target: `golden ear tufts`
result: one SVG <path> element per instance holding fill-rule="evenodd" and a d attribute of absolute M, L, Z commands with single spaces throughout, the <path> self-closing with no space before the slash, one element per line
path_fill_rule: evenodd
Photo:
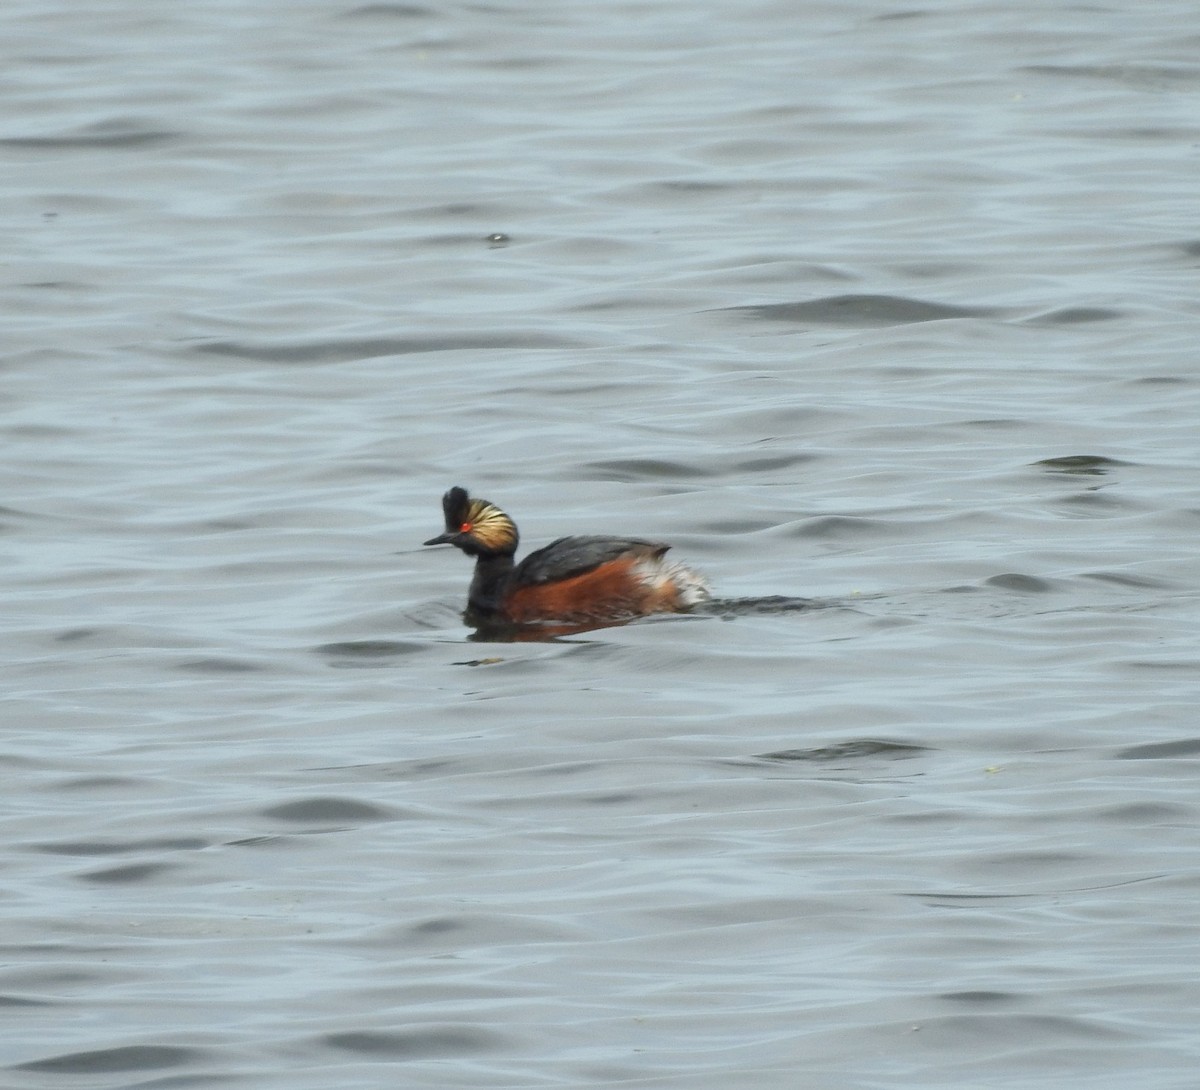
<path fill-rule="evenodd" d="M 485 500 L 472 500 L 468 508 L 464 521 L 471 525 L 471 536 L 486 549 L 494 551 L 503 551 L 510 548 L 514 549 L 517 541 L 517 531 L 515 525 L 507 514 L 494 505 Z"/>

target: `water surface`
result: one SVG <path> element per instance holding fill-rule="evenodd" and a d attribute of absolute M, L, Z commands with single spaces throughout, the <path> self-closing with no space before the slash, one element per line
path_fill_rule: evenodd
<path fill-rule="evenodd" d="M 466 5 L 349 2 L 49 5 L 12 0 L 3 8 L 4 460 L 3 965 L 3 1083 L 15 1087 L 342 1087 L 1031 1088 L 1058 1085 L 1191 1090 L 1200 1058 L 1197 808 L 1198 452 L 1196 161 L 1200 23 L 1192 6 L 794 4 Z M 710 610 L 541 642 L 477 642 L 461 620 L 470 565 L 418 543 L 440 530 L 440 493 L 459 483 L 505 507 L 532 548 L 565 533 L 624 533 L 669 541 L 718 588 Z"/>

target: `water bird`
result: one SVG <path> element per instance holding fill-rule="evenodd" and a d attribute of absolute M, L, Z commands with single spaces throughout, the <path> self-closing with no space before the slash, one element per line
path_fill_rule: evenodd
<path fill-rule="evenodd" d="M 470 496 L 466 489 L 455 485 L 442 496 L 445 532 L 422 543 L 427 546 L 449 543 L 477 561 L 468 594 L 467 620 L 475 624 L 493 626 L 563 625 L 594 626 L 618 624 L 649 614 L 684 612 L 710 598 L 710 587 L 705 579 L 686 565 L 664 559 L 670 545 L 641 539 L 604 536 L 567 536 L 529 554 L 519 564 L 514 560 L 520 538 L 514 521 L 494 503 Z"/>

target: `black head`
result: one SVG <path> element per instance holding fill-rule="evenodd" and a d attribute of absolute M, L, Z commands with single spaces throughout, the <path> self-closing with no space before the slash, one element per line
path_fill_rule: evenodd
<path fill-rule="evenodd" d="M 464 488 L 456 486 L 445 493 L 442 500 L 446 529 L 445 533 L 426 541 L 423 545 L 452 544 L 469 556 L 514 556 L 518 543 L 517 527 L 504 512 L 486 500 L 471 498 Z"/>

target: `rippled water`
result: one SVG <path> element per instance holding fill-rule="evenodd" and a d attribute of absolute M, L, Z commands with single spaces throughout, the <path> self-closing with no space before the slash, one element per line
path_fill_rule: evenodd
<path fill-rule="evenodd" d="M 4 658 L 0 1081 L 11 1087 L 787 1087 L 1195 1087 L 1200 958 L 1197 822 L 1200 456 L 1196 216 L 1200 23 L 1193 5 L 717 4 L 134 3 L 9 1 L 0 13 L 4 262 Z M 626 533 L 668 540 L 718 588 L 711 609 L 547 642 L 478 642 L 460 620 L 470 565 L 418 543 L 440 530 L 440 493 L 461 482 L 514 515 L 530 548 L 565 533 Z"/>

